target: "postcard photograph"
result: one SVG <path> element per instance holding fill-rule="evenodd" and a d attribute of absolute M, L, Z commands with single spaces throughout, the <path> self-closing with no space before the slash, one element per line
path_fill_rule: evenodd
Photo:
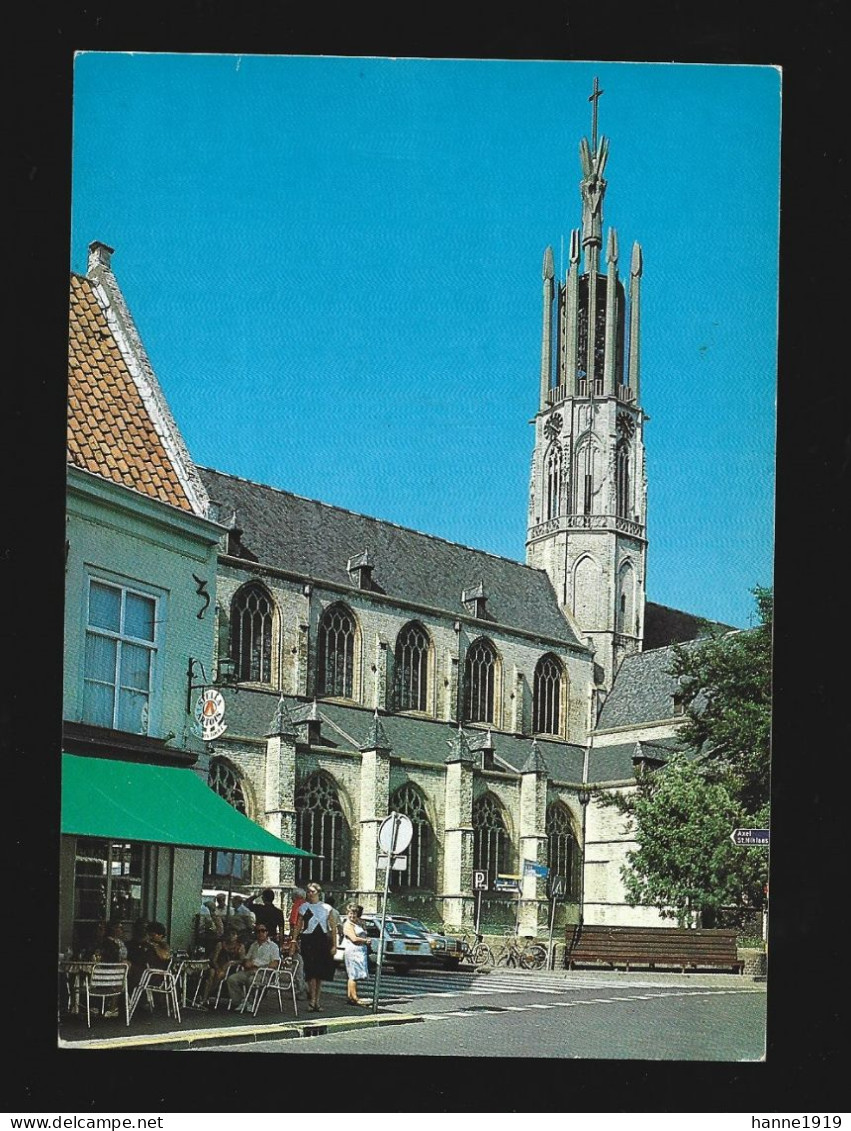
<path fill-rule="evenodd" d="M 74 58 L 59 916 L 59 1048 L 433 1057 L 729 1062 L 765 1060 L 770 941 L 769 866 L 781 69 L 766 65 L 82 51 Z"/>

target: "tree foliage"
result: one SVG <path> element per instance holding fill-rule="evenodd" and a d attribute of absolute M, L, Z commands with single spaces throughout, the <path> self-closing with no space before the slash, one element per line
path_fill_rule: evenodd
<path fill-rule="evenodd" d="M 628 903 L 655 906 L 663 916 L 688 924 L 696 911 L 703 925 L 713 925 L 720 908 L 737 908 L 740 916 L 763 907 L 767 867 L 766 849 L 734 846 L 729 836 L 736 827 L 768 827 L 770 762 L 772 595 L 769 589 L 754 589 L 760 624 L 742 632 L 712 633 L 697 644 L 675 646 L 671 674 L 677 677 L 686 719 L 678 733 L 681 749 L 662 768 L 639 776 L 634 791 L 599 797 L 604 803 L 616 806 L 625 816 L 636 845 L 622 871 Z"/>
<path fill-rule="evenodd" d="M 707 778 L 724 782 L 741 804 L 750 819 L 767 820 L 770 778 L 770 750 L 773 602 L 772 590 L 758 587 L 753 590 L 760 622 L 757 628 L 712 636 L 695 647 L 675 646 L 671 674 L 677 676 L 687 719 L 678 735 L 683 746 L 699 755 Z"/>

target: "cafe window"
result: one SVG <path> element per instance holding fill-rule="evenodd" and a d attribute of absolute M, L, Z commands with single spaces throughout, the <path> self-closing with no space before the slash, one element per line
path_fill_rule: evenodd
<path fill-rule="evenodd" d="M 157 601 L 154 597 L 124 586 L 92 578 L 89 582 L 84 668 L 83 721 L 98 726 L 138 734 L 149 734 L 153 668 L 156 650 Z"/>
<path fill-rule="evenodd" d="M 129 930 L 135 920 L 143 916 L 142 878 L 144 873 L 146 845 L 138 843 L 128 843 L 89 838 L 77 838 L 76 845 L 74 890 L 74 924 L 75 946 L 82 946 L 93 932 L 97 922 L 120 920 Z"/>

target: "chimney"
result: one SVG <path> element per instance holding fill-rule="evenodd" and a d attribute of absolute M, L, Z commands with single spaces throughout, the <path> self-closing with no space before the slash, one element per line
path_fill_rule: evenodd
<path fill-rule="evenodd" d="M 95 274 L 98 270 L 106 270 L 111 271 L 111 257 L 114 253 L 114 249 L 102 242 L 98 241 L 94 241 L 89 245 L 87 273 L 91 275 Z"/>

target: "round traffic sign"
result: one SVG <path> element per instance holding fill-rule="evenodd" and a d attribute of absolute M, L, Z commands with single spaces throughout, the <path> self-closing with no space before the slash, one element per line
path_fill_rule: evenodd
<path fill-rule="evenodd" d="M 391 814 L 382 821 L 378 831 L 378 839 L 381 849 L 387 854 L 397 854 L 403 852 L 411 842 L 413 834 L 413 826 L 411 821 L 407 816 L 400 814 Z"/>

